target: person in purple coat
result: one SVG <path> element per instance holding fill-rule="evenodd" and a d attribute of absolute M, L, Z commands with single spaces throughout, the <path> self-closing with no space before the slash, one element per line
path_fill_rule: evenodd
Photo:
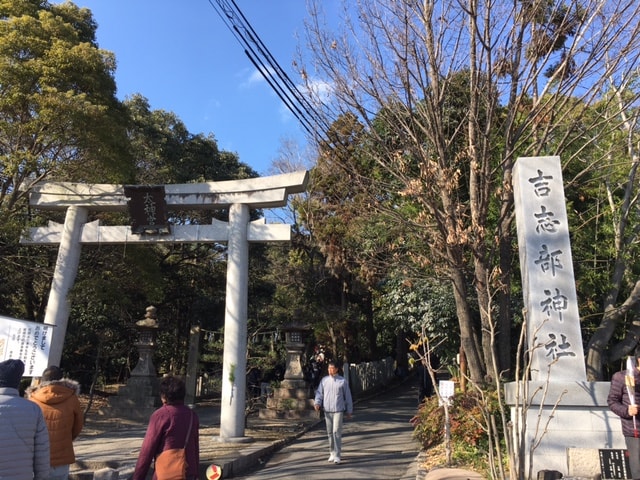
<path fill-rule="evenodd" d="M 640 397 L 640 354 L 627 359 L 627 369 L 615 373 L 612 378 L 607 402 L 611 411 L 620 417 L 622 430 L 627 449 L 631 478 L 640 480 L 640 418 L 638 418 Z"/>
<path fill-rule="evenodd" d="M 160 397 L 163 405 L 151 415 L 147 429 L 137 461 L 132 480 L 145 480 L 152 463 L 163 450 L 184 448 L 186 439 L 187 480 L 197 480 L 199 473 L 199 419 L 196 413 L 184 404 L 186 393 L 185 383 L 181 378 L 174 376 L 162 377 L 160 384 Z M 153 480 L 157 478 L 154 471 Z"/>

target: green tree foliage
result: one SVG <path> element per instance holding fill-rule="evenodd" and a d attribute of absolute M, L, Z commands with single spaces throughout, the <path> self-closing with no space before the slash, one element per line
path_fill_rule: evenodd
<path fill-rule="evenodd" d="M 182 121 L 172 112 L 151 109 L 147 99 L 137 93 L 126 100 L 125 105 L 133 123 L 128 131 L 136 162 L 136 183 L 141 184 L 165 184 L 219 181 L 257 177 L 257 172 L 241 162 L 236 154 L 219 150 L 214 135 L 191 134 Z"/>
<path fill-rule="evenodd" d="M 379 282 L 384 278 L 393 250 L 392 246 L 402 242 L 403 236 L 388 224 L 378 208 L 372 208 L 372 201 L 368 187 L 374 182 L 394 181 L 387 173 L 378 168 L 367 145 L 368 136 L 364 134 L 364 126 L 352 115 L 345 115 L 336 120 L 327 133 L 327 139 L 321 143 L 316 165 L 312 171 L 309 188 L 310 194 L 300 209 L 300 218 L 303 224 L 311 233 L 311 240 L 325 259 L 327 270 L 341 288 L 335 290 L 334 304 L 338 309 L 337 317 L 343 319 L 360 333 L 358 351 L 368 358 L 377 357 L 382 353 L 389 353 L 384 344 L 380 344 L 374 323 L 373 296 Z M 379 205 L 392 209 L 394 196 L 391 188 L 381 192 L 376 201 Z M 398 361 L 405 362 L 407 357 L 398 351 Z"/>
<path fill-rule="evenodd" d="M 638 346 L 639 323 L 637 314 L 640 289 L 637 238 L 638 210 L 637 206 L 638 188 L 637 184 L 638 154 L 638 101 L 640 95 L 636 73 L 611 84 L 603 100 L 590 109 L 590 116 L 606 120 L 599 125 L 600 138 L 592 148 L 599 167 L 587 175 L 581 172 L 576 175 L 582 180 L 582 186 L 572 200 L 573 212 L 578 216 L 581 227 L 577 233 L 585 241 L 580 243 L 585 261 L 578 263 L 580 293 L 583 299 L 582 311 L 586 318 L 585 324 L 592 334 L 587 345 L 587 370 L 590 380 L 607 379 L 606 370 L 619 370 L 618 363 Z"/>
<path fill-rule="evenodd" d="M 20 196 L 34 183 L 48 178 L 96 181 L 96 171 L 100 172 L 106 182 L 126 178 L 131 172 L 126 144 L 124 111 L 115 96 L 116 87 L 113 75 L 116 64 L 112 54 L 98 48 L 95 39 L 96 25 L 88 9 L 80 9 L 71 3 L 54 5 L 34 0 L 2 1 L 0 8 L 0 208 L 11 210 Z"/>
<path fill-rule="evenodd" d="M 114 79 L 115 59 L 109 52 L 99 49 L 95 40 L 96 25 L 89 10 L 81 9 L 70 3 L 54 5 L 36 0 L 7 0 L 0 3 L 0 218 L 0 255 L 3 259 L 0 274 L 6 281 L 0 288 L 0 309 L 3 313 L 29 319 L 42 318 L 50 274 L 45 273 L 56 258 L 50 249 L 20 248 L 17 241 L 28 221 L 41 224 L 45 221 L 35 212 L 28 211 L 23 200 L 32 185 L 44 180 L 105 181 L 121 181 L 132 178 L 132 164 L 126 136 L 127 114 L 115 96 L 116 87 Z M 55 215 L 49 219 L 60 221 L 62 217 Z"/>
<path fill-rule="evenodd" d="M 374 303 L 377 312 L 376 319 L 377 329 L 379 336 L 397 333 L 404 335 L 408 332 L 412 332 L 421 336 L 425 335 L 433 349 L 433 353 L 437 355 L 442 364 L 454 365 L 459 349 L 459 339 L 450 333 L 456 329 L 457 321 L 454 300 L 448 283 L 424 279 L 409 280 L 404 276 L 396 277 L 391 276 L 384 283 L 379 290 Z M 382 344 L 389 344 L 391 339 L 378 342 Z"/>
<path fill-rule="evenodd" d="M 0 234 L 1 275 L 8 280 L 0 285 L 0 309 L 4 314 L 35 320 L 43 319 L 57 249 L 48 247 L 19 247 L 19 236 L 28 222 L 39 226 L 51 220 L 62 222 L 64 212 L 28 212 L 23 199 L 31 186 L 43 180 L 128 184 L 157 184 L 249 178 L 258 175 L 232 153 L 219 151 L 214 136 L 190 133 L 181 120 L 171 113 L 151 109 L 146 99 L 138 94 L 123 103 L 116 100 L 114 74 L 116 62 L 112 53 L 99 49 L 95 37 L 97 27 L 90 12 L 69 2 L 55 5 L 35 0 L 0 2 L 0 204 L 3 213 Z M 164 333 L 159 340 L 158 366 L 162 371 L 183 369 L 190 324 L 197 324 L 216 329 L 222 322 L 225 285 L 224 247 L 220 245 L 148 246 L 84 246 L 77 278 L 72 294 L 72 313 L 64 361 L 76 366 L 83 378 L 98 365 L 105 376 L 121 378 L 137 359 L 131 327 L 143 316 L 149 303 L 157 306 Z M 210 223 L 213 216 L 225 219 L 226 211 L 214 212 L 173 212 L 172 223 Z M 127 225 L 128 215 L 90 212 L 90 221 L 97 220 L 106 225 Z"/>
<path fill-rule="evenodd" d="M 260 278 L 263 285 L 269 285 L 270 295 L 260 297 L 261 306 L 259 317 L 263 322 L 277 329 L 292 323 L 310 327 L 309 347 L 320 344 L 326 347 L 328 357 L 338 360 L 347 358 L 351 361 L 358 361 L 361 357 L 370 358 L 366 347 L 361 351 L 357 348 L 358 328 L 362 318 L 357 309 L 345 307 L 342 303 L 344 299 L 342 283 L 334 276 L 326 265 L 326 259 L 314 245 L 306 233 L 295 232 L 291 246 L 267 246 L 266 262 Z M 252 269 L 256 262 L 252 261 Z"/>

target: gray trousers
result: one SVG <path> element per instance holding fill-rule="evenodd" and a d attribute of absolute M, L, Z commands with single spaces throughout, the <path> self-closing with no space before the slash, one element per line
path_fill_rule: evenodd
<path fill-rule="evenodd" d="M 630 473 L 632 479 L 640 479 L 640 438 L 630 437 L 625 437 L 625 441 L 629 458 Z"/>
<path fill-rule="evenodd" d="M 344 412 L 325 412 L 324 413 L 327 434 L 329 441 L 330 452 L 335 456 L 341 457 L 343 420 Z"/>

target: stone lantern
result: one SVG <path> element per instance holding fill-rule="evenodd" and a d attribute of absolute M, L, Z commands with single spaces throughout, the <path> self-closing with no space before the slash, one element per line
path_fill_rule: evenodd
<path fill-rule="evenodd" d="M 286 360 L 286 367 L 284 375 L 284 379 L 281 386 L 288 388 L 306 388 L 308 383 L 304 380 L 303 363 L 303 354 L 305 350 L 308 335 L 311 330 L 309 327 L 297 324 L 290 324 L 281 329 L 285 336 Z"/>
<path fill-rule="evenodd" d="M 303 364 L 303 357 L 309 333 L 311 329 L 307 326 L 296 323 L 292 323 L 281 329 L 285 336 L 286 360 L 286 367 L 284 377 L 279 388 L 273 388 L 273 395 L 267 399 L 267 408 L 261 409 L 259 413 L 261 418 L 285 418 L 289 419 L 318 418 L 319 414 L 314 409 L 314 393 L 311 385 L 304 379 Z"/>
<path fill-rule="evenodd" d="M 131 376 L 156 377 L 156 370 L 153 361 L 153 354 L 155 350 L 155 342 L 158 328 L 157 313 L 157 309 L 153 306 L 149 306 L 146 310 L 145 317 L 136 323 L 136 328 L 138 331 L 138 342 L 134 345 L 138 348 L 139 358 L 138 363 L 131 373 Z"/>
<path fill-rule="evenodd" d="M 143 319 L 136 322 L 136 329 L 138 333 L 138 342 L 134 345 L 138 348 L 139 359 L 126 385 L 119 387 L 117 395 L 109 397 L 109 407 L 102 413 L 130 419 L 145 420 L 162 404 L 159 395 L 159 382 L 153 360 L 153 354 L 156 346 L 155 341 L 159 326 L 155 306 L 149 306 Z"/>

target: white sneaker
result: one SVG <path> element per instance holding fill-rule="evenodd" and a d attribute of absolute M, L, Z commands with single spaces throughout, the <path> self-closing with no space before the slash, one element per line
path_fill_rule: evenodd
<path fill-rule="evenodd" d="M 339 456 L 334 456 L 334 459 L 333 460 L 335 464 L 340 464 L 341 462 L 341 460 Z"/>
<path fill-rule="evenodd" d="M 335 457 L 333 453 L 331 453 L 328 459 L 328 462 L 332 462 L 335 461 Z"/>

